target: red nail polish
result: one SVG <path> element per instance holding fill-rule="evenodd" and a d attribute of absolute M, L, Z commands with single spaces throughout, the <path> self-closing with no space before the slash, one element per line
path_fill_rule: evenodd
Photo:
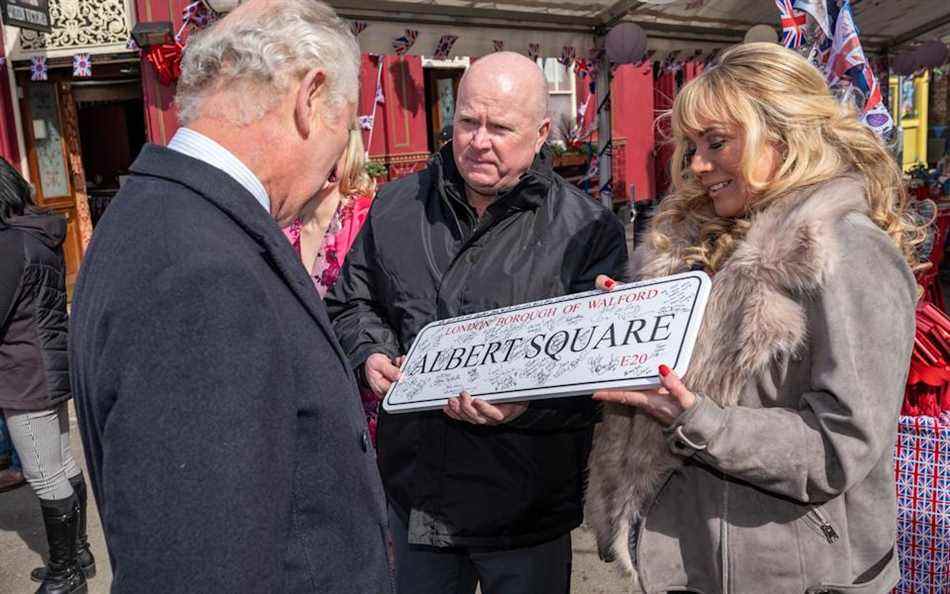
<path fill-rule="evenodd" d="M 609 280 L 609 279 L 604 282 L 606 288 L 609 289 L 613 288 L 613 286 L 617 283 L 613 280 Z"/>
<path fill-rule="evenodd" d="M 662 365 L 659 365 L 659 374 L 663 377 L 665 377 L 669 375 L 670 371 L 671 371 L 669 367 L 664 364 L 660 364 Z"/>

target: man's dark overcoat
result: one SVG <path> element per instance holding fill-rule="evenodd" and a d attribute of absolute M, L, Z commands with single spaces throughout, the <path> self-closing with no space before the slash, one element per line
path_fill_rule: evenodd
<path fill-rule="evenodd" d="M 132 166 L 133 174 L 99 223 L 83 265 L 75 296 L 70 339 L 72 379 L 91 479 L 100 510 L 115 577 L 112 592 L 323 592 L 363 594 L 392 591 L 385 545 L 385 509 L 381 485 L 355 382 L 311 281 L 274 220 L 244 188 L 221 170 L 166 148 L 147 146 Z"/>

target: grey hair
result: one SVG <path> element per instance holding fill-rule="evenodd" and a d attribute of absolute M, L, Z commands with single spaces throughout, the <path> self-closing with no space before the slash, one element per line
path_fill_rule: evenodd
<path fill-rule="evenodd" d="M 324 97 L 327 106 L 335 110 L 343 104 L 357 102 L 359 85 L 360 50 L 348 25 L 325 3 L 314 0 L 272 0 L 261 6 L 237 11 L 189 39 L 182 61 L 176 96 L 179 120 L 185 125 L 197 118 L 207 97 L 220 91 L 227 92 L 234 108 L 224 115 L 238 125 L 246 125 L 267 114 L 310 69 L 319 68 L 325 69 L 327 85 Z"/>

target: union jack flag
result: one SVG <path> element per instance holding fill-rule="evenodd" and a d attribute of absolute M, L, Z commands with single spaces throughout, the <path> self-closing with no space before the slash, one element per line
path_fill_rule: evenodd
<path fill-rule="evenodd" d="M 588 169 L 584 175 L 581 179 L 582 182 L 593 179 L 599 175 L 599 159 L 597 155 L 593 155 L 590 162 Z"/>
<path fill-rule="evenodd" d="M 837 10 L 837 0 L 794 0 L 793 4 L 795 9 L 806 13 L 812 17 L 820 29 L 823 35 L 830 38 L 833 33 L 833 27 L 834 23 L 829 14 L 829 5 L 833 5 L 833 9 Z"/>
<path fill-rule="evenodd" d="M 563 46 L 561 57 L 558 60 L 561 64 L 567 68 L 569 68 L 574 60 L 576 55 L 576 49 L 572 46 Z"/>
<path fill-rule="evenodd" d="M 404 35 L 398 37 L 393 40 L 392 46 L 396 55 L 402 56 L 413 46 L 418 36 L 418 30 L 406 29 Z"/>
<path fill-rule="evenodd" d="M 591 66 L 587 60 L 581 59 L 577 59 L 575 62 L 575 71 L 578 76 L 582 78 L 586 78 L 590 76 L 592 72 Z"/>
<path fill-rule="evenodd" d="M 898 439 L 894 453 L 897 498 L 898 548 L 901 565 L 901 580 L 895 590 L 895 594 L 950 592 L 950 426 L 944 420 L 946 412 L 942 418 L 900 416 L 898 428 Z"/>
<path fill-rule="evenodd" d="M 452 47 L 458 38 L 456 35 L 442 35 L 437 44 L 433 56 L 434 59 L 443 60 L 447 58 L 450 52 Z"/>
<path fill-rule="evenodd" d="M 782 27 L 782 42 L 785 47 L 790 48 L 797 48 L 801 47 L 804 41 L 804 30 L 807 20 L 805 12 L 795 9 L 792 0 L 774 0 L 781 14 L 780 22 Z"/>
<path fill-rule="evenodd" d="M 33 56 L 31 59 L 30 69 L 31 77 L 31 81 L 43 81 L 48 80 L 48 73 L 47 58 L 44 56 Z"/>
<path fill-rule="evenodd" d="M 493 51 L 495 52 L 499 52 L 504 51 L 504 41 L 502 40 L 492 40 L 493 47 Z"/>
<path fill-rule="evenodd" d="M 200 30 L 205 27 L 216 19 L 216 15 L 211 10 L 202 0 L 198 0 L 187 5 L 182 12 L 182 19 L 184 24 L 191 23 Z"/>
<path fill-rule="evenodd" d="M 355 20 L 351 22 L 351 31 L 354 36 L 358 36 L 361 32 L 367 28 L 368 24 L 366 21 Z"/>
<path fill-rule="evenodd" d="M 365 115 L 357 117 L 361 128 L 368 131 L 373 129 L 374 123 L 374 115 Z"/>
<path fill-rule="evenodd" d="M 880 86 L 863 51 L 850 7 L 849 2 L 845 0 L 839 9 L 835 19 L 834 35 L 830 45 L 829 56 L 824 66 L 828 84 L 834 86 L 843 81 L 852 85 L 862 92 L 865 98 L 862 119 L 879 133 L 886 132 L 892 128 L 893 124 L 883 104 L 883 99 Z"/>
<path fill-rule="evenodd" d="M 73 55 L 73 77 L 83 78 L 92 76 L 91 54 L 85 53 Z"/>
<path fill-rule="evenodd" d="M 577 113 L 577 118 L 579 121 L 583 121 L 585 117 L 594 94 L 588 94 L 587 99 L 583 103 L 578 106 Z"/>

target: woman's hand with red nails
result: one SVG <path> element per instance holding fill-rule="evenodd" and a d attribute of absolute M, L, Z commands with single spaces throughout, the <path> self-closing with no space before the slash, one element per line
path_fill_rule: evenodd
<path fill-rule="evenodd" d="M 615 403 L 639 408 L 665 425 L 669 425 L 682 413 L 695 405 L 697 399 L 696 395 L 689 391 L 676 374 L 663 364 L 658 371 L 662 387 L 657 389 L 640 391 L 624 390 L 602 390 L 594 393 L 593 398 L 599 401 Z"/>
<path fill-rule="evenodd" d="M 596 277 L 595 282 L 595 288 L 604 291 L 609 291 L 613 289 L 617 284 L 615 280 L 605 275 L 601 274 Z"/>

